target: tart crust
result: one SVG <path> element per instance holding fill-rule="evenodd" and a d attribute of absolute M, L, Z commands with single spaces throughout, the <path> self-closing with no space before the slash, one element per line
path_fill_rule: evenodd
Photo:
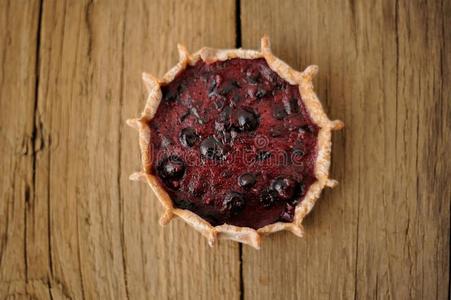
<path fill-rule="evenodd" d="M 142 160 L 142 171 L 134 173 L 130 176 L 131 180 L 147 182 L 162 204 L 165 210 L 160 219 L 160 224 L 165 225 L 175 217 L 179 217 L 189 224 L 207 238 L 209 245 L 213 246 L 218 239 L 227 239 L 247 244 L 257 249 L 260 248 L 262 237 L 272 233 L 285 230 L 290 232 L 302 238 L 303 234 L 302 220 L 310 212 L 324 187 L 334 187 L 338 181 L 329 178 L 329 174 L 331 147 L 331 131 L 343 128 L 344 124 L 340 120 L 333 121 L 329 120 L 314 90 L 312 81 L 318 71 L 318 67 L 314 65 L 307 67 L 302 73 L 293 69 L 287 64 L 271 53 L 269 36 L 265 35 L 261 40 L 261 51 L 238 49 L 216 49 L 205 47 L 192 54 L 182 45 L 178 44 L 179 62 L 160 79 L 144 72 L 142 77 L 148 92 L 145 107 L 139 118 L 126 120 L 128 125 L 138 130 L 139 134 L 139 142 Z M 167 85 L 181 72 L 189 65 L 193 65 L 200 59 L 208 63 L 227 60 L 234 58 L 251 59 L 264 58 L 271 69 L 290 84 L 298 85 L 300 94 L 310 116 L 319 129 L 317 140 L 317 155 L 315 163 L 314 172 L 317 179 L 310 187 L 303 200 L 296 205 L 294 217 L 292 223 L 278 222 L 256 229 L 225 224 L 217 226 L 213 226 L 196 214 L 188 210 L 174 207 L 172 200 L 155 176 L 151 174 L 152 159 L 148 150 L 152 136 L 148 123 L 155 115 L 162 98 L 161 86 Z"/>

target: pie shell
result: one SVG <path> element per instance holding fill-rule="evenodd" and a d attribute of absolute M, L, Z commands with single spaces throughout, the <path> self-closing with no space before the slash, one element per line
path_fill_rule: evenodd
<path fill-rule="evenodd" d="M 310 212 L 324 187 L 334 187 L 338 181 L 329 178 L 329 172 L 331 153 L 331 131 L 343 128 L 344 124 L 340 120 L 333 121 L 329 120 L 313 88 L 312 80 L 318 71 L 318 67 L 314 65 L 307 67 L 302 73 L 293 69 L 287 64 L 271 53 L 269 36 L 265 35 L 261 40 L 261 51 L 241 49 L 216 49 L 205 47 L 192 54 L 182 45 L 178 44 L 179 62 L 160 79 L 146 73 L 142 75 L 148 94 L 144 110 L 139 118 L 126 120 L 128 125 L 138 130 L 139 134 L 139 142 L 142 160 L 142 171 L 134 173 L 130 176 L 131 180 L 147 182 L 164 207 L 165 211 L 160 219 L 160 224 L 165 225 L 175 217 L 179 217 L 207 238 L 209 245 L 213 246 L 218 239 L 227 239 L 247 244 L 257 249 L 260 248 L 262 237 L 272 233 L 285 230 L 290 232 L 302 238 L 303 234 L 302 220 Z M 168 84 L 189 65 L 193 65 L 200 59 L 207 63 L 227 60 L 232 58 L 251 59 L 264 58 L 271 69 L 290 84 L 298 85 L 301 97 L 312 120 L 319 128 L 317 143 L 317 155 L 315 163 L 314 172 L 317 179 L 309 188 L 303 200 L 296 205 L 294 217 L 292 223 L 278 222 L 256 229 L 225 224 L 214 227 L 198 215 L 188 210 L 174 207 L 172 200 L 155 176 L 151 174 L 152 160 L 149 149 L 152 136 L 148 123 L 155 116 L 162 97 L 161 87 Z"/>

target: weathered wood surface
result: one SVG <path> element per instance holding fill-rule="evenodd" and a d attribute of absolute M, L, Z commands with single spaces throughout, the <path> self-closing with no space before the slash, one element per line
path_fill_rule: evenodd
<path fill-rule="evenodd" d="M 320 71 L 316 84 L 319 95 L 330 116 L 343 120 L 347 127 L 334 135 L 332 174 L 341 183 L 335 190 L 327 190 L 305 223 L 306 237 L 300 241 L 287 234 L 277 235 L 267 241 L 260 253 L 245 248 L 243 259 L 245 299 L 299 299 L 302 295 L 307 299 L 445 299 L 449 296 L 450 165 L 449 144 L 450 64 L 450 1 L 280 1 L 268 2 L 243 0 L 241 9 L 243 47 L 255 46 L 260 35 L 267 32 L 272 38 L 274 51 L 292 65 L 301 69 L 310 64 L 319 64 Z"/>
<path fill-rule="evenodd" d="M 279 299 L 447 299 L 449 295 L 450 173 L 450 45 L 451 3 L 447 1 L 209 1 L 112 1 L 0 0 L 0 165 L 4 173 L 0 182 L 0 299 Z M 128 181 L 128 175 L 140 167 L 136 133 L 125 126 L 124 119 L 139 114 L 146 95 L 140 79 L 142 70 L 161 75 L 176 61 L 176 42 L 182 42 L 194 51 L 201 46 L 232 47 L 241 43 L 243 47 L 256 48 L 263 32 L 270 34 L 275 54 L 301 70 L 311 63 L 321 66 L 316 84 L 318 92 L 329 115 L 344 121 L 347 127 L 334 135 L 332 175 L 342 183 L 334 190 L 327 190 L 305 223 L 306 238 L 298 239 L 289 234 L 278 234 L 266 239 L 260 251 L 226 241 L 211 250 L 202 237 L 179 220 L 161 229 L 158 224 L 161 208 L 147 186 Z M 241 23 L 235 18 L 240 11 Z"/>

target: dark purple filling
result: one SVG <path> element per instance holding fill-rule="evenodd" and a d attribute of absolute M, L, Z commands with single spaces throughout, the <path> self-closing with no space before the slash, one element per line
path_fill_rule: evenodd
<path fill-rule="evenodd" d="M 199 61 L 194 66 L 190 66 L 168 85 L 163 87 L 163 97 L 155 118 L 149 123 L 152 133 L 151 155 L 153 166 L 152 171 L 166 188 L 176 207 L 191 210 L 214 225 L 229 224 L 257 229 L 277 221 L 290 222 L 293 218 L 295 205 L 301 201 L 309 187 L 316 179 L 314 173 L 318 128 L 311 120 L 299 94 L 298 86 L 291 85 L 271 70 L 264 59 L 232 59 L 226 61 L 209 64 Z"/>

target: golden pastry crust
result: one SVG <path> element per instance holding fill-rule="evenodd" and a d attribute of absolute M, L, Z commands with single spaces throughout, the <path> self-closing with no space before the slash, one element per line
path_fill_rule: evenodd
<path fill-rule="evenodd" d="M 139 118 L 127 120 L 127 124 L 138 130 L 143 170 L 130 176 L 130 180 L 139 180 L 147 182 L 166 210 L 160 219 L 160 225 L 166 224 L 175 217 L 179 217 L 189 224 L 207 238 L 210 247 L 219 239 L 227 239 L 243 243 L 259 249 L 263 236 L 279 231 L 285 230 L 302 237 L 303 233 L 302 220 L 310 212 L 324 187 L 334 187 L 338 182 L 329 178 L 330 157 L 331 149 L 331 131 L 343 128 L 344 124 L 340 120 L 332 121 L 327 117 L 317 96 L 314 91 L 312 81 L 318 70 L 318 66 L 309 66 L 302 73 L 293 69 L 287 64 L 271 53 L 269 36 L 264 36 L 261 40 L 261 51 L 238 49 L 216 49 L 204 47 L 191 55 L 183 45 L 178 45 L 179 57 L 179 62 L 164 75 L 162 79 L 158 79 L 147 73 L 143 73 L 143 80 L 148 92 L 146 103 L 144 110 Z M 255 230 L 250 228 L 225 224 L 217 226 L 213 226 L 196 214 L 188 210 L 175 208 L 172 201 L 155 176 L 151 174 L 152 159 L 148 150 L 150 145 L 151 138 L 151 131 L 147 124 L 155 115 L 162 98 L 161 86 L 169 83 L 182 71 L 189 65 L 193 65 L 200 59 L 208 63 L 235 58 L 250 59 L 261 58 L 265 59 L 271 69 L 290 84 L 298 85 L 301 97 L 312 119 L 320 129 L 318 135 L 317 149 L 318 153 L 316 158 L 314 171 L 317 181 L 312 184 L 304 198 L 296 207 L 292 223 L 277 222 Z"/>

